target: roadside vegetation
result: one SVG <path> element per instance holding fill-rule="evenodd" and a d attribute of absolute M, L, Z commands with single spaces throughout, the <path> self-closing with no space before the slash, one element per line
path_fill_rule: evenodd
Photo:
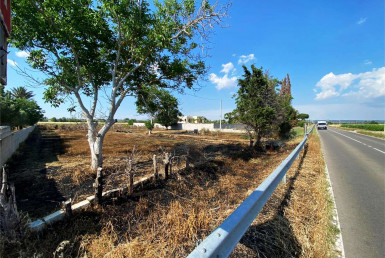
<path fill-rule="evenodd" d="M 37 102 L 31 98 L 34 96 L 32 92 L 27 90 L 25 87 L 16 87 L 11 89 L 11 91 L 5 91 L 5 87 L 2 85 L 0 85 L 0 125 L 4 126 L 5 125 L 9 126 L 13 129 L 21 129 L 27 126 L 33 125 L 43 118 L 43 111 L 37 103 Z"/>
<path fill-rule="evenodd" d="M 129 144 L 134 142 L 141 157 L 141 167 L 135 179 L 151 172 L 151 166 L 146 165 L 147 159 L 161 147 L 176 150 L 188 144 L 191 155 L 191 168 L 172 175 L 170 179 L 150 186 L 130 197 L 90 208 L 52 226 L 42 236 L 26 232 L 21 239 L 10 242 L 2 242 L 2 256 L 6 253 L 8 257 L 52 256 L 61 244 L 64 256 L 111 257 L 183 257 L 193 250 L 198 240 L 203 239 L 225 219 L 275 168 L 302 139 L 300 131 L 279 150 L 268 150 L 263 153 L 252 154 L 247 142 L 235 134 L 213 134 L 198 135 L 156 130 L 148 137 L 145 129 L 134 130 L 125 128 L 111 131 L 107 136 L 109 140 L 105 146 L 107 178 L 105 183 L 110 187 L 127 184 L 127 176 L 120 174 L 124 159 L 133 152 Z M 313 133 L 305 150 L 289 172 L 286 185 L 281 184 L 234 251 L 233 256 L 237 257 L 247 255 L 261 257 L 268 256 L 321 257 L 332 256 L 334 236 L 330 222 L 330 204 L 324 172 L 324 166 L 317 136 Z M 86 196 L 88 181 L 92 183 L 94 175 L 90 169 L 84 155 L 88 151 L 86 141 L 83 136 L 87 127 L 80 128 L 75 125 L 68 125 L 57 130 L 53 127 L 41 128 L 42 134 L 24 146 L 26 152 L 20 152 L 16 162 L 9 167 L 15 169 L 12 179 L 16 185 L 16 193 L 20 195 L 31 194 L 31 196 L 19 198 L 19 209 L 25 222 L 30 217 L 43 216 L 43 208 L 38 215 L 35 209 L 52 201 L 53 195 L 44 202 L 27 203 L 35 200 L 34 195 L 45 197 L 47 192 L 42 192 L 45 181 L 56 186 L 57 197 L 73 198 L 80 200 Z M 26 191 L 18 191 L 18 182 L 36 175 L 42 184 L 33 191 L 31 187 Z M 40 139 L 40 147 L 46 147 L 42 153 L 33 151 Z M 32 159 L 37 172 L 30 171 Z M 39 170 L 37 162 L 42 164 Z"/>
<path fill-rule="evenodd" d="M 369 131 L 384 131 L 384 124 L 341 124 L 340 127 L 343 128 L 348 128 L 361 129 Z"/>

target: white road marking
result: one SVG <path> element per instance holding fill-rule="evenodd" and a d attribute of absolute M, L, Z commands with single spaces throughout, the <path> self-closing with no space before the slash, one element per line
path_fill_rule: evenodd
<path fill-rule="evenodd" d="M 348 136 L 333 130 L 330 130 L 330 131 L 345 137 L 357 142 L 362 144 L 366 146 L 382 153 L 385 154 L 385 152 L 376 148 L 373 147 L 357 140 Z"/>
<path fill-rule="evenodd" d="M 384 154 L 385 154 L 385 152 L 376 148 L 372 148 L 374 149 Z"/>

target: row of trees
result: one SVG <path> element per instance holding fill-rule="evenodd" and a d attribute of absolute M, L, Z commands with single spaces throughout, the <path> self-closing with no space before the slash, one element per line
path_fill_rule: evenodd
<path fill-rule="evenodd" d="M 5 125 L 20 129 L 24 127 L 32 125 L 36 123 L 44 117 L 42 109 L 38 105 L 36 101 L 32 100 L 33 94 L 32 92 L 23 87 L 18 87 L 14 88 L 10 91 L 5 91 L 4 86 L 0 84 L 0 125 Z"/>

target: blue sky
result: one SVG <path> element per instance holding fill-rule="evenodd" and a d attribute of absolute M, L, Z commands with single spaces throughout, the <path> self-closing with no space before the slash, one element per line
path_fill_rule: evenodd
<path fill-rule="evenodd" d="M 230 18 L 226 19 L 227 28 L 216 28 L 215 34 L 211 36 L 210 55 L 205 62 L 210 68 L 206 81 L 200 81 L 201 89 L 197 92 L 187 90 L 185 95 L 174 94 L 180 102 L 180 109 L 184 115 L 192 115 L 205 116 L 210 119 L 220 119 L 220 100 L 222 100 L 223 114 L 232 111 L 236 106 L 232 96 L 237 90 L 237 79 L 243 75 L 242 65 L 250 66 L 252 63 L 269 71 L 274 76 L 281 80 L 289 73 L 292 85 L 293 105 L 300 113 L 309 113 L 311 119 L 320 120 L 356 119 L 361 120 L 385 120 L 385 16 L 384 0 L 344 1 L 261 1 L 244 0 L 233 2 L 230 12 Z M 13 48 L 8 56 L 8 89 L 17 86 L 27 86 L 26 79 L 16 73 L 11 63 L 15 62 L 21 67 L 25 67 L 25 53 Z M 34 98 L 45 111 L 47 117 L 63 117 L 80 116 L 80 113 L 70 115 L 66 110 L 66 105 L 60 108 L 52 108 L 42 100 L 43 88 L 28 88 L 36 94 Z M 127 98 L 117 113 L 116 118 L 132 118 L 141 119 L 147 117 L 136 114 L 135 99 Z M 103 108 L 99 108 L 101 117 L 104 112 Z M 102 106 L 107 107 L 101 100 Z"/>

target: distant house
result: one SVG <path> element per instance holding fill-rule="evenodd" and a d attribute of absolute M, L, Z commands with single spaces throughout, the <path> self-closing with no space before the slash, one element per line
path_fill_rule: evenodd
<path fill-rule="evenodd" d="M 178 117 L 179 123 L 196 123 L 194 124 L 198 123 L 198 116 L 180 116 Z"/>

